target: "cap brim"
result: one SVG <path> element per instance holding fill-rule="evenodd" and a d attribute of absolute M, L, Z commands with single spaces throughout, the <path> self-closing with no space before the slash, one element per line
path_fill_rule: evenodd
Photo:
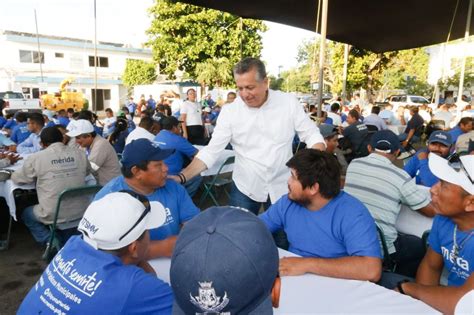
<path fill-rule="evenodd" d="M 252 315 L 271 315 L 273 314 L 273 310 L 271 298 L 269 295 L 257 308 L 247 314 Z M 182 310 L 176 302 L 176 300 L 173 301 L 172 311 L 172 315 L 186 315 L 186 313 L 182 311 Z M 206 311 L 202 311 L 203 314 Z"/>
<path fill-rule="evenodd" d="M 150 206 L 151 210 L 150 212 L 147 216 L 146 227 L 148 230 L 157 228 L 163 225 L 166 221 L 167 215 L 166 216 L 166 211 L 164 207 L 160 202 L 156 201 L 150 201 Z"/>
<path fill-rule="evenodd" d="M 458 172 L 452 168 L 447 160 L 435 154 L 430 153 L 429 158 L 429 168 L 434 175 L 440 179 L 447 182 L 457 185 L 461 187 L 467 192 L 472 195 L 474 195 L 474 186 L 463 171 Z M 464 164 L 474 165 L 474 156 L 463 156 L 461 158 Z M 467 168 L 465 171 L 469 171 Z M 470 174 L 471 178 L 473 176 Z M 468 166 L 464 167 L 468 168 Z"/>

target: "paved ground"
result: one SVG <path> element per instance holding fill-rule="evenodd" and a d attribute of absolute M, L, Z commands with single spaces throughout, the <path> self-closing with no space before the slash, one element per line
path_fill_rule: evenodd
<path fill-rule="evenodd" d="M 31 288 L 35 283 L 47 265 L 41 258 L 44 250 L 37 245 L 27 229 L 22 223 L 14 222 L 13 227 L 11 240 L 9 249 L 5 251 L 0 251 L 0 314 L 4 315 L 15 314 L 21 302 Z M 8 219 L 8 210 L 4 202 L 0 202 L 0 232 L 2 239 L 5 237 Z M 218 197 L 219 202 L 223 204 L 227 204 L 227 199 L 222 192 Z M 212 205 L 208 199 L 201 208 L 204 209 Z M 198 204 L 200 196 L 200 191 L 193 200 Z"/>

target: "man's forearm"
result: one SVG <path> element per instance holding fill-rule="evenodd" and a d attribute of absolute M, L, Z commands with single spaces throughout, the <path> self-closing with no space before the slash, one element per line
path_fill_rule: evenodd
<path fill-rule="evenodd" d="M 361 280 L 366 280 L 376 282 L 380 279 L 382 269 L 381 265 L 381 261 L 379 258 L 371 257 L 365 257 L 351 256 L 353 257 L 329 258 L 307 258 L 307 272 L 330 277 L 346 279 Z"/>
<path fill-rule="evenodd" d="M 408 142 L 412 139 L 413 135 L 414 135 L 415 129 L 410 129 L 406 139 L 407 143 Z"/>
<path fill-rule="evenodd" d="M 149 246 L 146 260 L 149 260 L 161 257 L 171 257 L 177 238 L 177 236 L 171 236 L 163 240 L 158 240 L 150 241 L 150 245 Z"/>
<path fill-rule="evenodd" d="M 194 157 L 192 161 L 182 172 L 186 179 L 188 180 L 194 177 L 199 174 L 203 171 L 207 169 L 207 168 L 206 164 L 196 157 Z"/>

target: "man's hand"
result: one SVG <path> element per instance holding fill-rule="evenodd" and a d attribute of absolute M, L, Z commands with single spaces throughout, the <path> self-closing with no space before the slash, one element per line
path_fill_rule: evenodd
<path fill-rule="evenodd" d="M 11 154 L 6 157 L 10 160 L 10 162 L 12 165 L 16 163 L 17 161 L 22 159 L 23 158 L 19 155 L 15 155 Z"/>
<path fill-rule="evenodd" d="M 179 184 L 181 184 L 181 180 L 179 176 L 175 175 L 168 175 L 167 177 L 168 179 L 172 179 L 173 180 Z"/>
<path fill-rule="evenodd" d="M 279 272 L 280 276 L 293 276 L 302 275 L 306 273 L 307 272 L 306 267 L 306 263 L 305 258 L 297 257 L 285 257 L 280 259 L 279 266 Z"/>
<path fill-rule="evenodd" d="M 403 147 L 407 147 L 408 143 L 408 140 L 406 140 L 401 143 L 401 144 Z"/>
<path fill-rule="evenodd" d="M 17 145 L 12 145 L 8 147 L 8 151 L 15 152 L 16 152 Z"/>
<path fill-rule="evenodd" d="M 428 158 L 428 152 L 424 151 L 420 152 L 418 155 L 418 159 L 420 160 L 424 160 Z"/>

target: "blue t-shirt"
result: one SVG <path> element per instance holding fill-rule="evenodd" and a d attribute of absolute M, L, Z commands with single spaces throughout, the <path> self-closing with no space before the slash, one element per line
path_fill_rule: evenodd
<path fill-rule="evenodd" d="M 459 126 L 457 126 L 455 127 L 449 131 L 447 132 L 451 135 L 452 139 L 452 143 L 455 144 L 459 136 L 463 134 L 463 132 Z"/>
<path fill-rule="evenodd" d="M 155 110 L 156 106 L 156 101 L 153 99 L 148 99 L 147 102 L 148 109 Z"/>
<path fill-rule="evenodd" d="M 125 145 L 125 141 L 129 134 L 129 132 L 130 131 L 126 130 L 122 132 L 121 132 L 116 139 L 115 143 L 113 144 L 112 145 L 115 150 L 116 153 L 122 153 L 124 149 Z"/>
<path fill-rule="evenodd" d="M 429 237 L 429 244 L 432 250 L 441 255 L 443 258 L 445 269 L 449 271 L 448 280 L 448 286 L 462 286 L 474 270 L 474 235 L 464 242 L 474 230 L 464 232 L 457 230 L 456 235 L 456 242 L 459 249 L 459 253 L 457 258 L 454 257 L 453 252 L 453 244 L 455 223 L 449 218 L 437 214 L 434 219 L 431 231 Z"/>
<path fill-rule="evenodd" d="M 117 256 L 95 249 L 82 240 L 81 236 L 73 236 L 51 262 L 35 285 L 30 291 L 21 304 L 17 314 L 99 314 L 171 314 L 173 299 L 173 294 L 170 286 L 155 276 L 144 272 L 141 268 L 134 265 L 124 265 Z"/>
<path fill-rule="evenodd" d="M 421 149 L 416 155 L 412 157 L 404 167 L 404 169 L 412 178 L 416 178 L 416 185 L 422 185 L 427 187 L 431 187 L 438 183 L 439 179 L 433 174 L 429 168 L 428 162 L 428 158 L 421 160 L 418 159 L 418 153 L 428 151 L 425 149 Z"/>
<path fill-rule="evenodd" d="M 188 140 L 183 137 L 173 133 L 167 130 L 161 130 L 155 138 L 154 141 L 159 144 L 160 148 L 167 149 L 175 149 L 176 151 L 171 156 L 164 160 L 169 169 L 168 172 L 169 174 L 174 175 L 178 174 L 183 169 L 184 156 L 190 159 L 197 153 L 198 149 L 193 146 Z"/>
<path fill-rule="evenodd" d="M 4 125 L 3 128 L 8 129 L 13 129 L 17 124 L 16 120 L 12 118 L 13 119 L 8 119 Z"/>
<path fill-rule="evenodd" d="M 58 116 L 57 121 L 58 119 L 59 124 L 64 126 L 67 127 L 70 122 L 69 118 L 61 116 Z"/>
<path fill-rule="evenodd" d="M 3 128 L 7 122 L 7 119 L 5 117 L 1 116 L 0 117 L 0 128 Z"/>
<path fill-rule="evenodd" d="M 30 136 L 31 132 L 28 130 L 26 121 L 16 125 L 12 130 L 11 136 L 11 140 L 18 144 L 22 143 L 24 141 Z"/>
<path fill-rule="evenodd" d="M 150 230 L 150 238 L 153 240 L 162 240 L 173 235 L 178 235 L 181 224 L 191 219 L 198 214 L 200 210 L 194 204 L 186 191 L 183 187 L 172 180 L 167 180 L 165 186 L 155 190 L 153 193 L 146 196 L 150 201 L 158 201 L 165 207 L 167 214 L 167 218 L 165 224 L 159 228 Z M 95 196 L 95 200 L 99 200 L 106 195 L 112 192 L 117 192 L 121 190 L 133 190 L 127 184 L 123 176 L 118 176 L 105 185 Z"/>
<path fill-rule="evenodd" d="M 44 128 L 53 127 L 57 124 L 54 123 L 54 121 L 48 121 L 48 122 L 44 127 Z"/>
<path fill-rule="evenodd" d="M 368 210 L 359 200 L 344 192 L 340 192 L 337 196 L 328 202 L 324 207 L 317 211 L 312 211 L 291 200 L 285 195 L 281 198 L 265 212 L 259 216 L 272 233 L 282 229 L 286 232 L 290 246 L 289 251 L 304 257 L 335 258 L 351 256 L 367 256 L 381 258 L 380 246 L 377 234 L 375 223 Z"/>

